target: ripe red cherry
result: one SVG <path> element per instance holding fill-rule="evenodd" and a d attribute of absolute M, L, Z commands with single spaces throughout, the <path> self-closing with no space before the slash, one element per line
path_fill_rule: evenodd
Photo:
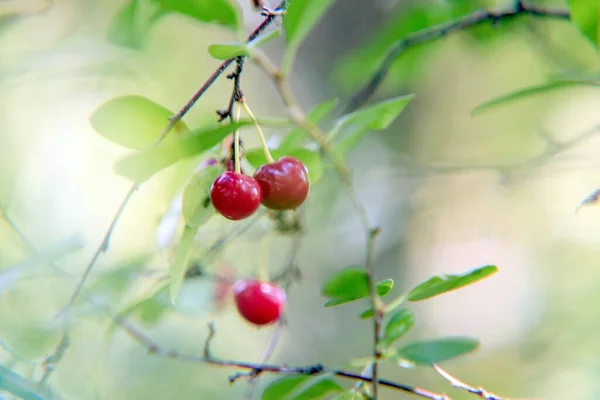
<path fill-rule="evenodd" d="M 273 283 L 254 280 L 236 281 L 233 287 L 234 298 L 236 306 L 240 314 L 248 321 L 256 325 L 264 325 L 272 323 L 279 320 L 285 308 L 287 298 L 284 290 L 280 287 Z"/>
<path fill-rule="evenodd" d="M 256 170 L 254 177 L 260 185 L 263 193 L 263 197 L 262 202 L 265 207 L 277 210 L 286 210 L 295 209 L 303 203 L 309 192 L 310 184 L 307 167 L 298 159 L 290 156 L 285 156 L 272 163 L 266 164 Z"/>
<path fill-rule="evenodd" d="M 261 188 L 257 181 L 252 177 L 237 173 L 233 171 L 226 171 L 217 178 L 211 187 L 210 196 L 212 204 L 219 213 L 230 220 L 240 220 L 246 218 L 254 213 L 260 205 L 262 198 L 262 193 Z"/>

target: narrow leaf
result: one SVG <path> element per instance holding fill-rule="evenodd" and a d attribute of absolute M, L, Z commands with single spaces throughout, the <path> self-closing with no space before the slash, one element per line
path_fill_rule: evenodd
<path fill-rule="evenodd" d="M 480 342 L 476 339 L 467 337 L 452 337 L 442 339 L 412 343 L 399 349 L 397 353 L 397 357 L 419 364 L 425 364 L 440 363 L 460 356 L 473 351 L 478 348 Z"/>
<path fill-rule="evenodd" d="M 156 103 L 143 97 L 135 95 L 129 95 L 112 99 L 106 102 L 94 111 L 90 117 L 90 122 L 93 128 L 102 136 L 124 147 L 139 150 L 151 146 L 159 137 L 163 129 L 168 122 L 168 118 L 172 115 L 171 111 Z M 189 129 L 181 120 L 175 127 L 175 131 L 184 132 Z"/>
<path fill-rule="evenodd" d="M 0 366 L 0 391 L 4 391 L 9 393 L 18 398 L 25 400 L 42 400 L 51 399 L 53 396 L 48 392 L 41 389 L 40 385 L 27 379 L 22 376 L 17 374 L 4 366 Z"/>
<path fill-rule="evenodd" d="M 281 30 L 279 29 L 275 29 L 264 34 L 260 35 L 249 43 L 248 42 L 248 47 L 253 48 L 257 48 L 266 44 L 272 41 L 281 35 Z"/>
<path fill-rule="evenodd" d="M 306 165 L 309 173 L 309 178 L 312 184 L 316 183 L 324 173 L 324 168 L 321 157 L 319 153 L 305 148 L 296 148 L 294 149 L 284 149 L 286 150 L 279 149 L 271 150 L 271 154 L 276 160 L 283 156 L 289 156 L 296 157 Z M 246 152 L 246 159 L 256 168 L 268 162 L 262 148 L 258 149 L 253 149 Z"/>
<path fill-rule="evenodd" d="M 313 124 L 318 124 L 324 120 L 333 110 L 337 106 L 340 101 L 336 98 L 326 101 L 316 106 L 308 112 L 307 117 Z M 290 131 L 282 140 L 278 147 L 279 150 L 288 150 L 299 147 L 305 143 L 309 137 L 305 131 L 299 128 L 295 128 Z"/>
<path fill-rule="evenodd" d="M 195 19 L 202 22 L 215 23 L 219 24 L 223 26 L 238 31 L 241 27 L 241 11 L 238 5 L 233 0 L 153 0 L 163 8 L 167 10 L 177 12 Z"/>
<path fill-rule="evenodd" d="M 407 309 L 400 309 L 393 314 L 387 323 L 384 332 L 384 336 L 381 342 L 381 347 L 389 347 L 395 341 L 403 336 L 411 329 L 414 324 L 414 316 L 413 312 Z"/>
<path fill-rule="evenodd" d="M 186 225 L 184 229 L 178 246 L 176 251 L 174 260 L 170 270 L 170 277 L 169 292 L 172 302 L 174 303 L 184 280 L 187 269 L 190 249 L 193 243 L 197 229 Z"/>
<path fill-rule="evenodd" d="M 497 272 L 498 268 L 492 265 L 488 265 L 459 275 L 446 275 L 433 277 L 411 290 L 408 295 L 408 301 L 418 301 L 427 299 L 438 295 L 444 293 L 455 290 L 468 285 L 485 278 Z"/>
<path fill-rule="evenodd" d="M 242 43 L 230 43 L 228 44 L 216 44 L 209 46 L 208 50 L 210 55 L 214 58 L 220 60 L 226 60 L 240 56 L 249 56 L 249 50 L 246 44 Z"/>
<path fill-rule="evenodd" d="M 248 125 L 251 121 L 241 121 L 236 123 L 194 130 L 189 132 L 181 137 L 173 137 L 165 139 L 161 144 L 145 150 L 126 156 L 117 162 L 116 169 L 119 174 L 140 183 L 148 179 L 161 170 L 183 159 L 199 155 L 215 146 L 237 128 Z"/>
<path fill-rule="evenodd" d="M 283 23 L 286 35 L 286 39 L 288 43 L 284 57 L 283 70 L 288 71 L 292 63 L 296 52 L 302 42 L 324 14 L 334 2 L 334 0 L 292 0 L 283 19 Z"/>
<path fill-rule="evenodd" d="M 328 394 L 339 393 L 344 389 L 334 380 L 327 376 L 293 375 L 283 377 L 276 380 L 266 387 L 262 394 L 262 400 L 309 400 L 321 398 Z"/>
<path fill-rule="evenodd" d="M 555 90 L 576 86 L 598 86 L 598 83 L 587 81 L 565 80 L 551 82 L 537 86 L 526 88 L 488 101 L 476 107 L 472 112 L 472 114 L 480 113 L 501 105 L 507 105 L 513 102 L 532 96 L 546 93 Z"/>
<path fill-rule="evenodd" d="M 568 0 L 569 10 L 570 8 L 571 19 L 583 34 L 597 47 L 600 45 L 600 28 L 599 24 L 600 14 L 600 2 L 595 0 Z"/>
<path fill-rule="evenodd" d="M 337 151 L 341 153 L 346 152 L 357 145 L 369 132 L 387 129 L 413 98 L 414 98 L 414 94 L 386 100 L 374 105 L 354 112 L 341 117 L 328 135 L 331 140 L 344 131 L 345 135 L 335 146 Z"/>
<path fill-rule="evenodd" d="M 205 223 L 215 212 L 210 200 L 210 189 L 213 183 L 221 173 L 222 169 L 216 165 L 212 165 L 204 168 L 196 173 L 188 183 L 184 189 L 182 197 L 182 212 L 188 226 L 196 228 Z"/>
<path fill-rule="evenodd" d="M 373 317 L 374 315 L 373 309 L 371 308 L 368 309 L 361 313 L 359 317 L 362 319 L 368 319 Z"/>

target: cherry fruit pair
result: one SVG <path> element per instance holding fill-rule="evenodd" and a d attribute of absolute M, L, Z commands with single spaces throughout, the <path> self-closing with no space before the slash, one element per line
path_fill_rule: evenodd
<path fill-rule="evenodd" d="M 219 213 L 230 220 L 241 220 L 250 216 L 258 209 L 261 203 L 268 208 L 276 210 L 290 210 L 299 207 L 307 197 L 310 186 L 307 168 L 299 159 L 289 156 L 285 156 L 276 161 L 262 166 L 257 169 L 253 177 L 233 171 L 226 171 L 217 178 L 211 187 L 210 196 L 212 204 Z"/>

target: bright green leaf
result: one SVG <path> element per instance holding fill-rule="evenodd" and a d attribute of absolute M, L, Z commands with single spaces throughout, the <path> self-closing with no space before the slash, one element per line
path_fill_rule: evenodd
<path fill-rule="evenodd" d="M 49 390 L 43 390 L 39 383 L 31 381 L 3 366 L 0 366 L 0 392 L 7 392 L 18 398 L 25 400 L 49 400 L 55 397 L 53 395 Z"/>
<path fill-rule="evenodd" d="M 195 19 L 202 22 L 215 23 L 234 30 L 239 30 L 242 24 L 241 15 L 241 10 L 234 0 L 153 0 L 163 8 L 167 10 L 177 12 Z"/>
<path fill-rule="evenodd" d="M 384 296 L 388 294 L 392 289 L 395 282 L 391 279 L 386 279 L 376 283 L 376 287 L 378 295 L 380 296 Z"/>
<path fill-rule="evenodd" d="M 117 172 L 121 175 L 134 180 L 140 183 L 148 179 L 154 174 L 171 165 L 183 159 L 199 155 L 215 146 L 237 128 L 248 125 L 251 121 L 240 121 L 240 122 L 213 127 L 203 128 L 191 131 L 180 137 L 171 137 L 166 139 L 158 145 L 153 147 L 127 156 L 118 161 L 116 166 Z"/>
<path fill-rule="evenodd" d="M 515 101 L 530 97 L 531 96 L 542 94 L 567 87 L 582 86 L 599 86 L 598 83 L 589 81 L 569 80 L 559 80 L 544 84 L 523 89 L 511 93 L 488 101 L 476 107 L 472 112 L 472 114 L 480 113 L 501 105 L 507 105 Z"/>
<path fill-rule="evenodd" d="M 334 2 L 334 0 L 292 0 L 283 19 L 283 23 L 286 36 L 287 44 L 286 52 L 284 56 L 283 71 L 288 71 L 292 63 L 296 52 L 302 42 L 315 25 Z"/>
<path fill-rule="evenodd" d="M 414 315 L 412 311 L 407 309 L 400 309 L 394 313 L 386 324 L 382 341 L 380 342 L 382 347 L 389 347 L 395 341 L 403 336 L 411 329 L 414 324 Z"/>
<path fill-rule="evenodd" d="M 93 128 L 102 136 L 124 147 L 138 150 L 147 148 L 155 142 L 168 122 L 168 118 L 172 115 L 171 111 L 148 99 L 135 95 L 129 95 L 112 99 L 106 102 L 96 109 L 90 117 L 90 122 Z M 175 127 L 175 131 L 182 132 L 189 130 L 181 120 Z"/>
<path fill-rule="evenodd" d="M 169 293 L 172 301 L 174 304 L 186 274 L 188 265 L 189 253 L 191 246 L 192 246 L 197 229 L 186 225 L 184 229 L 178 246 L 176 250 L 174 261 L 170 269 L 170 278 Z"/>
<path fill-rule="evenodd" d="M 168 11 L 155 5 L 147 14 L 143 12 L 145 8 L 140 4 L 140 0 L 131 0 L 125 4 L 115 17 L 109 29 L 108 37 L 110 41 L 118 45 L 134 49 L 140 49 L 143 45 L 146 38 L 157 21 L 162 17 L 168 14 Z"/>
<path fill-rule="evenodd" d="M 356 397 L 356 393 L 352 391 L 337 395 L 339 396 L 335 397 L 335 400 L 354 400 L 358 397 Z"/>
<path fill-rule="evenodd" d="M 370 308 L 361 313 L 359 317 L 362 319 L 368 319 L 373 317 L 374 315 L 373 310 L 374 309 Z"/>
<path fill-rule="evenodd" d="M 243 43 L 230 43 L 228 44 L 215 44 L 211 45 L 208 49 L 210 55 L 214 58 L 220 60 L 226 60 L 234 58 L 240 56 L 249 56 L 249 50 L 247 45 Z"/>
<path fill-rule="evenodd" d="M 412 343 L 399 349 L 397 353 L 397 357 L 419 364 L 425 364 L 440 363 L 457 357 L 473 351 L 478 348 L 480 342 L 476 339 L 467 337 L 452 337 L 442 339 Z"/>
<path fill-rule="evenodd" d="M 497 272 L 498 268 L 492 265 L 481 267 L 465 273 L 457 275 L 446 275 L 433 277 L 411 290 L 408 295 L 408 301 L 418 301 L 427 299 L 438 295 L 444 293 L 455 290 L 468 285 L 485 278 Z"/>
<path fill-rule="evenodd" d="M 600 18 L 600 2 L 596 0 L 568 0 L 569 10 L 570 8 L 571 19 L 583 34 L 592 41 L 593 44 L 598 47 L 600 44 L 600 26 L 599 22 Z"/>
<path fill-rule="evenodd" d="M 271 150 L 272 157 L 276 160 L 283 156 L 291 156 L 297 158 L 305 164 L 309 173 L 309 178 L 312 184 L 316 183 L 324 173 L 324 168 L 321 157 L 319 153 L 305 148 L 296 148 L 283 150 L 279 149 Z M 246 152 L 246 159 L 256 168 L 268 162 L 262 148 L 257 149 L 253 149 Z"/>
<path fill-rule="evenodd" d="M 197 172 L 188 183 L 184 189 L 182 197 L 182 212 L 186 222 L 191 227 L 196 228 L 205 223 L 215 212 L 210 200 L 210 189 L 213 183 L 222 172 L 222 169 L 216 165 L 212 165 L 204 168 Z"/>
<path fill-rule="evenodd" d="M 342 304 L 364 298 L 369 296 L 368 278 L 365 270 L 361 268 L 349 268 L 335 273 L 325 284 L 322 289 L 322 294 L 326 297 L 332 298 L 324 305 L 327 307 Z"/>
<path fill-rule="evenodd" d="M 293 375 L 280 378 L 274 381 L 266 387 L 262 394 L 262 400 L 310 400 L 322 398 L 325 395 L 342 392 L 343 388 L 336 382 L 328 376 Z"/>
<path fill-rule="evenodd" d="M 307 119 L 316 124 L 318 124 L 326 118 L 333 110 L 337 106 L 340 101 L 336 98 L 326 101 L 316 106 L 308 112 Z M 309 137 L 305 131 L 299 128 L 293 128 L 282 140 L 278 147 L 279 150 L 288 150 L 296 148 L 304 144 Z"/>

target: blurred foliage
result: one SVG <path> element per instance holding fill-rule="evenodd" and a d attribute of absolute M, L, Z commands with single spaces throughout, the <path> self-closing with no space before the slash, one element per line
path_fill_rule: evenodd
<path fill-rule="evenodd" d="M 213 319 L 218 327 L 212 350 L 218 359 L 260 360 L 271 341 L 271 332 L 243 325 L 230 302 L 230 285 L 235 278 L 256 276 L 261 268 L 294 277 L 286 323 L 272 363 L 291 365 L 349 365 L 359 371 L 369 363 L 372 350 L 370 287 L 376 287 L 382 331 L 383 376 L 398 377 L 396 368 L 403 367 L 402 382 L 446 392 L 450 388 L 427 369 L 414 367 L 451 360 L 482 347 L 478 355 L 450 363 L 456 374 L 496 392 L 540 397 L 591 398 L 598 390 L 593 334 L 598 327 L 592 302 L 600 277 L 593 268 L 599 255 L 597 206 L 586 208 L 588 220 L 571 220 L 576 204 L 595 205 L 598 141 L 595 134 L 577 134 L 597 123 L 599 15 L 597 0 L 533 1 L 531 5 L 572 13 L 570 22 L 529 16 L 486 22 L 444 38 L 408 49 L 392 65 L 377 94 L 394 96 L 342 116 L 335 109 L 373 77 L 387 52 L 408 35 L 465 19 L 482 9 L 513 10 L 515 1 L 424 1 L 372 2 L 382 21 L 367 28 L 361 45 L 338 41 L 331 46 L 348 50 L 343 60 L 332 60 L 332 86 L 290 75 L 292 64 L 311 65 L 310 55 L 299 51 L 321 25 L 334 21 L 331 30 L 355 29 L 341 12 L 356 13 L 360 2 L 293 0 L 278 29 L 286 31 L 282 38 L 269 30 L 249 44 L 242 43 L 243 33 L 261 22 L 247 3 L 230 0 L 114 0 L 101 5 L 71 0 L 56 0 L 45 9 L 8 0 L 0 4 L 0 218 L 0 322 L 0 391 L 24 399 L 77 398 L 243 398 L 244 383 L 228 386 L 227 376 L 235 372 L 159 358 L 125 335 L 110 317 L 118 313 L 165 346 L 186 354 L 200 354 L 206 338 L 206 322 Z M 244 169 L 250 172 L 268 160 L 247 119 L 218 126 L 214 112 L 230 98 L 230 82 L 223 78 L 195 106 L 202 111 L 176 123 L 168 137 L 161 134 L 177 104 L 183 104 L 217 65 L 210 60 L 252 55 L 258 50 L 282 58 L 281 76 L 307 92 L 312 105 L 324 90 L 328 99 L 313 107 L 307 117 L 318 126 L 328 126 L 327 139 L 352 165 L 360 197 L 384 233 L 376 249 L 377 279 L 371 282 L 364 265 L 364 230 L 323 152 L 304 131 L 286 121 L 258 117 L 261 125 L 269 131 L 272 156 L 294 155 L 308 166 L 312 186 L 303 222 L 282 230 L 284 216 L 262 213 L 246 225 L 217 218 L 206 194 L 231 151 L 227 138 L 239 128 L 244 134 Z M 316 376 L 291 375 L 260 381 L 262 399 L 360 398 L 356 385 L 327 373 Z M 105 234 L 110 240 L 77 302 L 64 320 L 57 317 L 76 286 L 93 249 L 65 246 L 60 237 L 80 230 L 91 248 Z M 247 68 L 241 80 L 245 95 L 265 115 L 279 112 L 278 98 L 265 89 L 267 78 Z M 143 183 L 114 232 L 104 232 L 126 186 Z M 63 359 L 55 366 L 49 358 L 67 328 L 71 338 Z M 48 366 L 56 368 L 47 385 L 38 384 Z M 303 245 L 298 255 L 294 239 L 301 232 Z M 397 149 L 398 130 L 407 140 Z M 583 91 L 566 94 L 562 89 L 575 87 Z M 323 49 L 332 44 L 317 35 Z M 398 398 L 391 390 L 381 398 Z M 463 390 L 452 398 L 468 398 Z M 275 230 L 277 239 L 264 240 Z"/>

